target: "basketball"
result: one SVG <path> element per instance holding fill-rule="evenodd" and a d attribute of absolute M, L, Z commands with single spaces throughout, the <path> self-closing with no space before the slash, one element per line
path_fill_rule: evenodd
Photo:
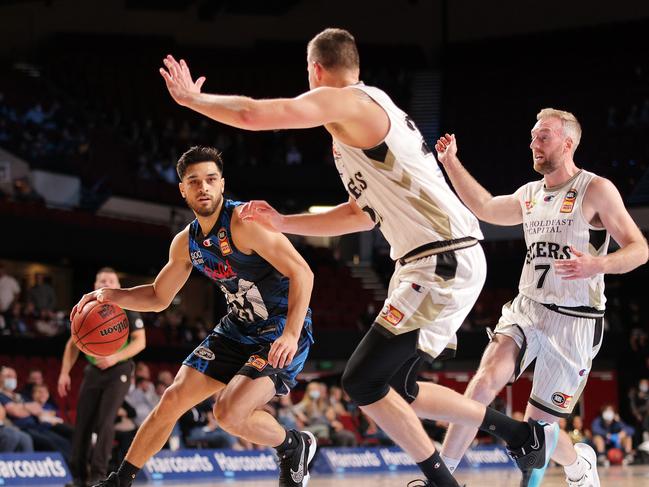
<path fill-rule="evenodd" d="M 125 344 L 129 331 L 129 324 L 127 315 L 120 307 L 113 303 L 100 303 L 96 301 L 91 301 L 78 311 L 73 320 L 71 330 L 74 343 L 83 353 L 96 357 L 103 357 L 111 355 L 119 350 Z"/>
<path fill-rule="evenodd" d="M 611 465 L 618 465 L 622 464 L 624 457 L 623 451 L 618 448 L 613 448 L 608 451 L 607 455 Z"/>

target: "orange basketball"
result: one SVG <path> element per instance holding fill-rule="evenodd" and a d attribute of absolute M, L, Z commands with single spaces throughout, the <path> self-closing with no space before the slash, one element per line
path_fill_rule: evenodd
<path fill-rule="evenodd" d="M 71 330 L 74 343 L 82 352 L 95 357 L 106 357 L 116 352 L 125 344 L 129 331 L 129 323 L 126 313 L 116 304 L 108 302 L 100 303 L 96 301 L 91 301 L 75 314 L 72 324 Z"/>
<path fill-rule="evenodd" d="M 612 465 L 618 465 L 622 464 L 624 457 L 624 453 L 618 448 L 612 448 L 608 451 L 607 455 L 609 460 Z"/>

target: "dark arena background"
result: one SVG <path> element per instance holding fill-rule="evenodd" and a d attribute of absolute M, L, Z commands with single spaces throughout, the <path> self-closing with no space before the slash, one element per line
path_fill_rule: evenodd
<path fill-rule="evenodd" d="M 0 485 L 63 485 L 73 481 L 68 468 L 84 370 L 93 366 L 81 355 L 70 372 L 70 391 L 60 397 L 62 358 L 70 333 L 69 312 L 83 294 L 92 291 L 96 272 L 105 265 L 116 269 L 123 288 L 150 282 L 167 261 L 170 240 L 194 218 L 179 194 L 175 164 L 181 154 L 193 145 L 211 145 L 223 152 L 226 196 L 234 200 L 265 199 L 283 213 L 313 212 L 348 200 L 334 165 L 329 134 L 323 129 L 246 132 L 221 124 L 174 104 L 158 71 L 166 54 L 187 60 L 194 76 L 207 76 L 203 92 L 267 98 L 296 96 L 308 90 L 305 44 L 326 26 L 346 28 L 355 36 L 360 52 L 362 81 L 382 88 L 414 121 L 430 147 L 445 132 L 458 136 L 459 156 L 473 176 L 494 195 L 509 194 L 526 182 L 540 177 L 533 170 L 529 134 L 540 108 L 551 107 L 575 113 L 584 132 L 575 159 L 577 165 L 609 179 L 617 186 L 632 217 L 646 236 L 649 222 L 649 3 L 637 1 L 538 2 L 457 0 L 327 1 L 313 0 L 0 0 L 0 366 L 4 367 L 0 394 L 10 390 L 12 369 L 24 404 L 50 404 L 33 410 L 31 427 L 57 436 L 56 442 L 33 441 L 34 452 L 15 446 L 0 452 Z M 347 360 L 383 306 L 394 264 L 379 230 L 339 237 L 289 237 L 315 275 L 312 303 L 315 343 L 290 399 L 274 399 L 266 408 L 286 426 L 313 431 L 319 444 L 310 486 L 401 486 L 423 475 L 379 427 L 342 393 L 339 382 Z M 577 441 L 595 442 L 604 409 L 613 409 L 620 424 L 612 454 L 600 452 L 601 486 L 649 486 L 649 342 L 646 265 L 627 274 L 605 276 L 607 298 L 603 344 L 572 416 L 560 424 Z M 181 364 L 227 310 L 219 289 L 195 271 L 168 308 L 158 313 L 142 313 L 147 347 L 138 354 L 131 387 L 116 417 L 100 417 L 97 422 L 116 422 L 108 472 L 117 468 L 139 426 L 169 385 Z M 235 437 L 221 429 L 212 414 L 212 397 L 181 416 L 163 450 L 143 468 L 137 482 L 183 485 L 188 481 L 256 486 L 278 485 L 274 451 Z M 464 392 L 488 343 L 487 329 L 496 326 L 502 305 L 515 296 L 526 249 L 521 227 L 483 226 L 488 275 L 480 298 L 459 331 L 456 358 L 426 366 L 419 377 Z M 456 474 L 460 482 L 470 486 L 519 486 L 520 474 L 499 443 L 480 433 Z M 505 413 L 522 417 L 531 390 L 531 368 L 491 404 Z M 562 467 L 550 465 L 543 486 L 567 486 Z M 425 429 L 436 442 L 442 442 L 448 424 L 425 420 Z M 19 428 L 9 406 L 0 408 L 0 429 Z M 95 448 L 99 440 L 95 433 L 86 449 Z"/>

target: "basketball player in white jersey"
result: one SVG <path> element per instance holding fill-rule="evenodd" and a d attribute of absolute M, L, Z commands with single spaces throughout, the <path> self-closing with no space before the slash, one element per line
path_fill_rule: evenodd
<path fill-rule="evenodd" d="M 531 132 L 531 145 L 534 168 L 544 178 L 524 185 L 512 195 L 493 197 L 463 167 L 456 155 L 457 144 L 454 136 L 446 135 L 436 145 L 438 156 L 460 198 L 482 221 L 502 225 L 522 224 L 527 250 L 519 285 L 519 296 L 504 306 L 501 318 L 476 374 L 467 388 L 466 395 L 488 405 L 508 382 L 516 379 L 535 360 L 533 387 L 526 412 L 526 417 L 553 422 L 569 416 L 585 386 L 592 362 L 601 345 L 603 330 L 602 324 L 605 305 L 604 273 L 627 273 L 648 261 L 647 244 L 641 232 L 628 213 L 618 191 L 610 181 L 577 167 L 572 158 L 581 138 L 581 127 L 574 115 L 561 110 L 545 109 L 538 113 L 537 122 Z M 569 438 L 562 436 L 553 458 L 565 468 L 568 484 L 572 486 L 599 486 L 594 450 L 582 443 L 573 448 Z M 453 471 L 476 434 L 477 429 L 452 424 L 444 442 L 443 458 Z M 539 470 L 524 476 L 522 485 L 539 486 L 544 472 Z M 618 251 L 607 254 L 610 234 L 621 245 Z"/>
<path fill-rule="evenodd" d="M 350 196 L 349 201 L 324 214 L 282 216 L 265 202 L 249 202 L 241 213 L 243 219 L 255 220 L 276 231 L 306 235 L 339 235 L 379 227 L 391 246 L 391 257 L 397 262 L 384 309 L 347 364 L 342 384 L 353 400 L 416 460 L 428 480 L 422 485 L 441 487 L 458 485 L 442 461 L 416 415 L 480 427 L 505 440 L 521 464 L 543 469 L 556 444 L 559 427 L 533 422 L 517 422 L 449 389 L 429 383 L 416 384 L 417 374 L 422 361 L 436 358 L 455 348 L 455 333 L 478 297 L 485 278 L 485 257 L 478 242 L 482 237 L 477 221 L 447 186 L 432 152 L 411 120 L 382 90 L 359 82 L 359 57 L 352 34 L 340 29 L 326 29 L 309 42 L 307 56 L 310 91 L 292 99 L 256 100 L 240 96 L 207 95 L 199 92 L 205 78 L 193 82 L 186 63 L 167 56 L 161 73 L 172 96 L 178 103 L 222 123 L 249 130 L 264 130 L 324 126 L 332 136 L 335 163 Z"/>

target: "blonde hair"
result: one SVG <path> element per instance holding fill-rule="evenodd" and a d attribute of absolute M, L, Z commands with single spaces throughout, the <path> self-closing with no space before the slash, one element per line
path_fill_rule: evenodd
<path fill-rule="evenodd" d="M 572 152 L 574 153 L 580 142 L 582 132 L 580 123 L 572 113 L 565 111 L 552 108 L 543 108 L 537 115 L 537 120 L 550 117 L 558 118 L 561 122 L 564 136 L 570 137 L 573 142 Z"/>

